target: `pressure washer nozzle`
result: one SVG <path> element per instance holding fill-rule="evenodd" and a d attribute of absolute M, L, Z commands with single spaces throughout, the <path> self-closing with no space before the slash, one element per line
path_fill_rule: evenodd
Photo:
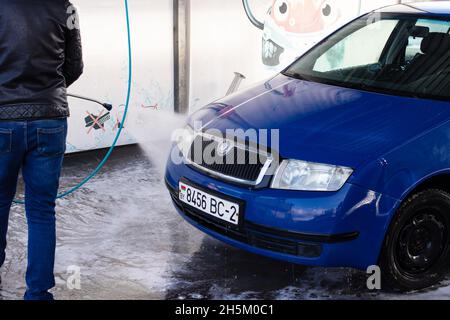
<path fill-rule="evenodd" d="M 103 106 L 106 110 L 111 111 L 113 109 L 113 105 L 111 104 L 106 103 L 104 104 L 103 105 Z"/>

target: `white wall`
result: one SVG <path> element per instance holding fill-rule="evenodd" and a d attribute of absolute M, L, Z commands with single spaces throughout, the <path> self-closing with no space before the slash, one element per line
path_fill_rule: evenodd
<path fill-rule="evenodd" d="M 85 65 L 85 72 L 82 77 L 69 91 L 113 103 L 114 108 L 110 115 L 111 119 L 106 122 L 104 130 L 97 130 L 86 128 L 85 118 L 88 112 L 97 117 L 103 110 L 102 106 L 70 98 L 71 116 L 69 122 L 68 152 L 106 147 L 110 145 L 117 131 L 116 122 L 123 117 L 123 107 L 126 97 L 128 73 L 128 54 L 124 2 L 115 0 L 74 0 L 73 3 L 79 8 Z M 173 110 L 173 21 L 172 0 L 130 0 L 129 5 L 132 32 L 133 54 L 133 84 L 129 118 L 125 125 L 125 131 L 120 143 L 134 143 L 133 129 L 138 126 L 145 125 L 151 126 L 151 123 L 143 124 L 141 119 L 145 118 L 146 113 L 155 112 L 150 108 L 143 108 L 142 105 L 147 106 L 158 104 L 161 109 Z"/>
<path fill-rule="evenodd" d="M 260 57 L 261 47 L 261 31 L 253 27 L 249 22 L 245 14 L 240 0 L 229 0 L 225 1 L 219 0 L 191 0 L 191 45 L 190 57 L 191 61 L 190 84 L 191 108 L 195 109 L 225 94 L 234 76 L 233 71 L 241 72 L 247 76 L 246 83 L 254 82 L 272 72 L 263 69 Z"/>

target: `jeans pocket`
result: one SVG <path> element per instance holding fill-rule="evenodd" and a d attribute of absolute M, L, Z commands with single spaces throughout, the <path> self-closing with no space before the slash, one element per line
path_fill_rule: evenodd
<path fill-rule="evenodd" d="M 5 153 L 10 153 L 12 148 L 12 129 L 6 129 L 0 128 L 0 154 Z"/>
<path fill-rule="evenodd" d="M 64 126 L 54 128 L 37 128 L 37 150 L 41 155 L 50 157 L 55 156 L 60 156 L 64 154 L 66 150 L 66 127 Z"/>

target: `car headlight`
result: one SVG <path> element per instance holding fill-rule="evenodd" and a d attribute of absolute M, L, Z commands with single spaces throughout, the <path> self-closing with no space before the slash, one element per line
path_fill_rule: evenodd
<path fill-rule="evenodd" d="M 326 191 L 331 192 L 340 190 L 354 171 L 351 168 L 322 164 L 313 163 L 295 160 L 284 160 L 276 171 L 271 188 L 278 189 L 304 191 Z"/>
<path fill-rule="evenodd" d="M 177 146 L 181 152 L 184 158 L 187 158 L 190 150 L 194 141 L 195 135 L 195 133 L 191 126 L 188 125 L 182 129 L 178 130 L 176 135 L 174 139 Z"/>

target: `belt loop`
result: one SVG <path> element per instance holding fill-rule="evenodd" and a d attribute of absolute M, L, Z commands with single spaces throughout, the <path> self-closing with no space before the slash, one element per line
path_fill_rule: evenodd
<path fill-rule="evenodd" d="M 24 133 L 25 151 L 28 152 L 28 121 L 24 121 Z"/>

